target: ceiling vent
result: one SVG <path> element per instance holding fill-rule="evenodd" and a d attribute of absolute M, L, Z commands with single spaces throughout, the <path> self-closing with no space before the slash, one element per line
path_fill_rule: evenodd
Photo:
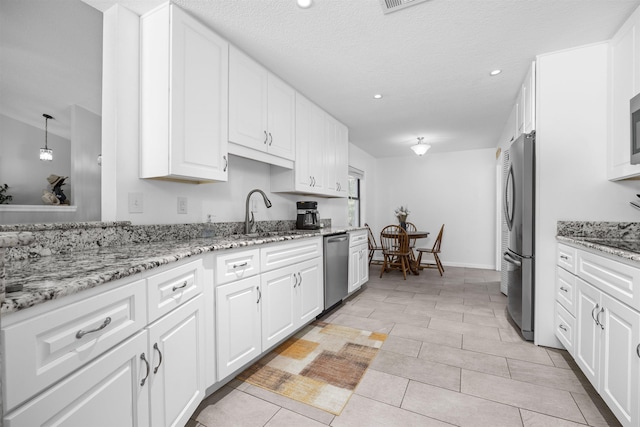
<path fill-rule="evenodd" d="M 381 5 L 384 13 L 387 14 L 393 12 L 421 3 L 428 1 L 429 0 L 380 0 Z"/>

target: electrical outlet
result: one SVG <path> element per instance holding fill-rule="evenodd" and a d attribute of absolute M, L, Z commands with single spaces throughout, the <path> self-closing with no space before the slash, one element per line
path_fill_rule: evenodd
<path fill-rule="evenodd" d="M 251 202 L 251 212 L 256 213 L 258 212 L 258 200 L 254 199 L 252 199 Z"/>
<path fill-rule="evenodd" d="M 187 197 L 178 197 L 177 200 L 177 213 L 180 214 L 187 214 L 188 212 L 188 201 Z"/>
<path fill-rule="evenodd" d="M 128 213 L 143 213 L 143 193 L 128 193 Z"/>

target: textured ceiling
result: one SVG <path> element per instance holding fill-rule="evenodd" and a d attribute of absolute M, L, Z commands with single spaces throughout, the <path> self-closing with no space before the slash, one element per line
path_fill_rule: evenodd
<path fill-rule="evenodd" d="M 379 0 L 316 0 L 310 9 L 301 9 L 291 0 L 175 0 L 177 4 L 189 11 L 348 126 L 351 142 L 376 157 L 413 155 L 409 148 L 420 135 L 433 146 L 432 152 L 495 147 L 531 61 L 539 54 L 609 39 L 640 2 L 636 0 L 430 0 L 390 14 L 383 14 Z M 81 34 L 73 40 L 81 43 L 85 15 L 89 15 L 95 31 L 94 10 L 75 14 L 53 17 L 50 12 L 33 28 L 4 13 L 8 3 L 36 3 L 34 14 L 46 8 L 43 4 L 73 4 L 81 0 L 2 0 L 1 25 L 13 23 L 14 31 L 30 30 L 25 38 L 32 46 L 49 40 L 66 26 Z M 71 84 L 58 84 L 69 94 L 80 92 L 88 98 L 95 97 L 95 89 L 88 87 L 78 73 L 84 64 L 77 47 L 57 46 L 56 57 L 74 65 L 66 68 Z M 160 2 L 153 0 L 122 0 L 122 4 L 140 13 Z M 95 111 L 95 99 L 81 100 L 78 94 L 73 101 Z M 84 0 L 104 10 L 114 0 Z M 490 77 L 489 72 L 497 67 L 504 71 L 498 77 Z M 86 83 L 95 83 L 100 73 L 99 68 Z M 0 89 L 6 90 L 4 64 Z M 373 100 L 374 93 L 383 93 L 384 99 Z M 23 90 L 17 82 L 11 82 L 16 92 Z M 38 79 L 35 71 L 30 74 L 33 83 Z M 25 58 L 35 63 L 39 58 Z M 3 40 L 3 63 L 6 48 Z"/>

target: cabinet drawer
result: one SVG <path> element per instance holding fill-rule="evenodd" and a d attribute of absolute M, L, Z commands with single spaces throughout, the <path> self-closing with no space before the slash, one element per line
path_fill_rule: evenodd
<path fill-rule="evenodd" d="M 322 238 L 307 238 L 279 244 L 269 245 L 261 249 L 260 257 L 261 267 L 261 272 L 264 272 L 302 262 L 303 261 L 317 257 L 322 256 Z"/>
<path fill-rule="evenodd" d="M 605 257 L 584 251 L 577 251 L 577 275 L 597 288 L 626 304 L 632 307 L 640 307 L 640 292 L 637 287 L 640 286 L 640 268 L 621 263 Z"/>
<path fill-rule="evenodd" d="M 223 284 L 249 277 L 260 273 L 260 253 L 258 248 L 249 250 L 227 251 L 222 254 L 216 256 L 216 265 L 215 269 L 216 281 L 216 285 Z"/>
<path fill-rule="evenodd" d="M 148 284 L 149 324 L 202 292 L 204 285 L 204 271 L 202 259 L 198 259 L 170 269 L 155 275 L 148 278 Z"/>
<path fill-rule="evenodd" d="M 555 319 L 555 334 L 572 356 L 574 355 L 575 329 L 575 317 L 570 314 L 560 303 L 556 302 Z"/>
<path fill-rule="evenodd" d="M 72 372 L 144 327 L 147 322 L 145 280 L 141 280 L 113 289 L 85 300 L 62 307 L 7 327 L 2 330 L 5 352 L 5 362 L 3 367 L 4 389 L 12 391 L 5 394 L 6 411 L 10 410 Z"/>
<path fill-rule="evenodd" d="M 558 267 L 556 269 L 556 299 L 571 315 L 575 316 L 575 296 L 576 276 L 575 276 L 562 268 Z"/>
<path fill-rule="evenodd" d="M 359 230 L 355 231 L 348 232 L 349 236 L 349 246 L 352 247 L 360 245 L 362 243 L 368 244 L 368 238 L 367 231 L 365 230 Z"/>
<path fill-rule="evenodd" d="M 576 274 L 576 249 L 566 245 L 558 244 L 557 255 L 557 265 L 574 274 Z"/>

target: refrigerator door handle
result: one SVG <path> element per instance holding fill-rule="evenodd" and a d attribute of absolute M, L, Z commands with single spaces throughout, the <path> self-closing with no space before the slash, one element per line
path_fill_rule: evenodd
<path fill-rule="evenodd" d="M 503 259 L 508 262 L 520 268 L 522 265 L 521 261 L 515 258 L 508 252 L 504 252 L 503 255 Z"/>
<path fill-rule="evenodd" d="M 511 231 L 513 227 L 513 222 L 514 218 L 516 197 L 515 192 L 515 185 L 514 178 L 513 165 L 510 165 L 505 184 L 503 199 L 503 208 L 506 222 L 509 230 Z"/>

